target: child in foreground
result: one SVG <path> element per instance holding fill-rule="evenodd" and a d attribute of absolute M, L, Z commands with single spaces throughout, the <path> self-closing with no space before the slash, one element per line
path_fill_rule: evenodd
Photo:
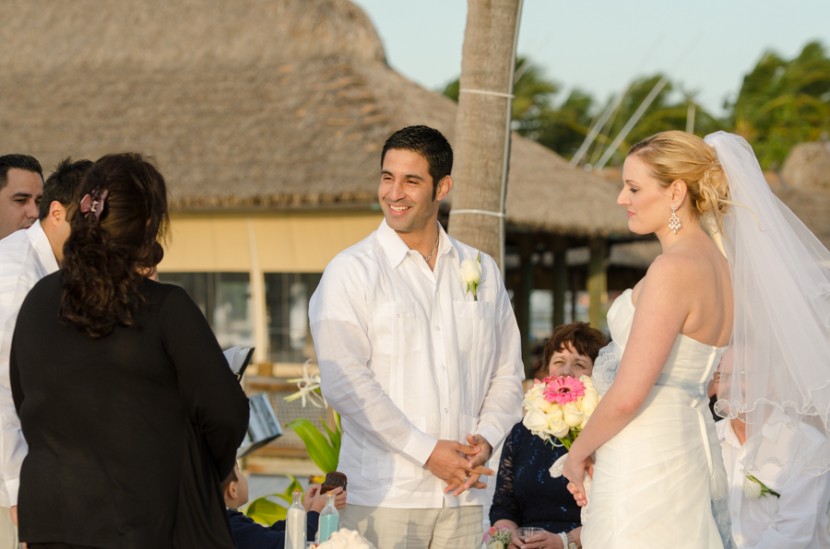
<path fill-rule="evenodd" d="M 222 484 L 224 500 L 227 507 L 228 519 L 234 544 L 237 549 L 284 549 L 285 520 L 278 521 L 269 527 L 258 524 L 237 510 L 241 506 L 248 502 L 248 482 L 246 477 L 240 473 L 238 465 L 234 465 L 232 472 Z M 319 514 L 326 504 L 326 495 L 320 494 L 320 485 L 313 484 L 309 486 L 305 494 L 303 504 L 307 512 L 307 541 L 314 541 L 318 527 Z M 346 503 L 346 491 L 341 487 L 333 488 L 330 493 L 335 494 L 335 505 L 338 510 L 342 510 Z"/>

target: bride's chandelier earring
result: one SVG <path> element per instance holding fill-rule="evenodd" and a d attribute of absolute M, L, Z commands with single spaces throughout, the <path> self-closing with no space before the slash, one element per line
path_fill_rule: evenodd
<path fill-rule="evenodd" d="M 671 215 L 669 219 L 668 226 L 671 231 L 676 235 L 682 227 L 682 223 L 680 219 L 676 214 L 677 206 L 673 205 L 671 209 Z"/>

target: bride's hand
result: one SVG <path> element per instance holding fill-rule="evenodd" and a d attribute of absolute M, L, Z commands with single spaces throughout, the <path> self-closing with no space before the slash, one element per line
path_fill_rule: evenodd
<path fill-rule="evenodd" d="M 562 475 L 568 479 L 567 489 L 572 495 L 577 505 L 581 507 L 587 505 L 587 496 L 585 490 L 584 483 L 585 475 L 593 476 L 593 459 L 589 456 L 583 460 L 575 459 L 570 453 L 565 461 Z"/>

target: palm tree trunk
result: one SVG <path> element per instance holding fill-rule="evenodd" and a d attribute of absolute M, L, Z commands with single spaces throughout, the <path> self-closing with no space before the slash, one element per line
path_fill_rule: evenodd
<path fill-rule="evenodd" d="M 458 114 L 456 119 L 453 206 L 450 216 L 449 230 L 452 236 L 489 254 L 504 268 L 504 219 L 510 146 L 511 105 L 517 40 L 522 0 L 468 0 L 468 9 L 462 57 Z"/>

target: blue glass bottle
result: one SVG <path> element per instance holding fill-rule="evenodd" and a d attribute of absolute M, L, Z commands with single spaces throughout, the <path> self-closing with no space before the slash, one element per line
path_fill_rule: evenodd
<path fill-rule="evenodd" d="M 326 541 L 331 537 L 332 533 L 339 529 L 339 514 L 335 506 L 335 496 L 331 493 L 327 493 L 326 496 L 327 499 L 326 504 L 319 518 L 319 540 L 321 543 Z"/>

